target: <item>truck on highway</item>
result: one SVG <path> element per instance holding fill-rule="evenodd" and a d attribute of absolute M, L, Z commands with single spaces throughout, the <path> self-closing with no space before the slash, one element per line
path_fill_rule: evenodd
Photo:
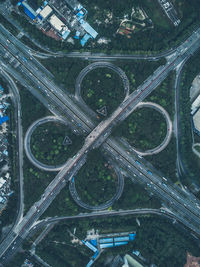
<path fill-rule="evenodd" d="M 151 171 L 149 170 L 147 170 L 147 173 L 151 175 L 153 175 Z"/>

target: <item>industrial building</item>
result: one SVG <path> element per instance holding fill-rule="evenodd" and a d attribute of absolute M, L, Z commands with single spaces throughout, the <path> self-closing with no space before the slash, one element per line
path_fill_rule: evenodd
<path fill-rule="evenodd" d="M 101 249 L 106 248 L 119 246 L 128 244 L 128 242 L 133 241 L 135 238 L 136 234 L 134 233 L 129 233 L 131 234 L 120 236 L 116 236 L 103 238 L 99 238 L 99 246 Z"/>
<path fill-rule="evenodd" d="M 89 39 L 95 39 L 98 34 L 85 20 L 86 16 L 88 13 L 86 9 L 76 0 L 54 0 L 44 1 L 42 6 L 33 8 L 27 0 L 22 0 L 17 4 L 23 7 L 25 13 L 33 23 L 35 23 L 38 28 L 42 30 L 42 32 L 51 37 L 57 40 L 66 40 L 72 31 L 76 32 L 74 39 L 78 40 L 79 38 L 81 46 L 85 46 Z"/>
<path fill-rule="evenodd" d="M 103 235 L 100 236 L 95 239 L 87 240 L 86 241 L 82 240 L 83 245 L 84 244 L 91 250 L 95 253 L 89 262 L 86 267 L 88 267 L 92 266 L 92 265 L 99 254 L 99 252 L 103 249 L 111 248 L 119 246 L 126 245 L 130 242 L 134 241 L 136 234 L 135 232 L 131 233 L 115 233 L 111 234 Z"/>
<path fill-rule="evenodd" d="M 192 118 L 193 129 L 195 133 L 197 133 L 200 137 L 200 107 L 191 115 L 193 115 Z"/>
<path fill-rule="evenodd" d="M 40 15 L 42 18 L 42 19 L 46 19 L 53 11 L 51 7 L 48 5 L 47 4 L 44 8 L 44 9 L 41 10 Z"/>
<path fill-rule="evenodd" d="M 200 95 L 196 96 L 195 97 L 195 98 L 192 103 L 191 110 L 191 115 L 193 131 L 200 136 Z M 191 88 L 191 89 L 195 87 L 194 82 L 195 81 L 197 81 L 197 76 L 193 82 L 193 84 Z M 200 79 L 200 75 L 198 75 L 198 79 Z M 199 86 L 199 84 L 196 85 Z"/>

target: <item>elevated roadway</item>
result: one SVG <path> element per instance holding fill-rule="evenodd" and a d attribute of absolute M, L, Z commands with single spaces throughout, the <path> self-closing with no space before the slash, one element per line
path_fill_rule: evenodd
<path fill-rule="evenodd" d="M 22 239 L 26 238 L 32 226 L 51 203 L 55 197 L 65 185 L 65 184 L 78 170 L 84 163 L 85 159 L 84 154 L 96 144 L 101 145 L 107 138 L 104 148 L 111 152 L 111 155 L 117 155 L 122 166 L 128 170 L 131 175 L 136 174 L 144 183 L 148 184 L 151 181 L 153 189 L 161 198 L 170 203 L 170 205 L 179 215 L 181 221 L 191 229 L 198 234 L 200 234 L 199 222 L 200 220 L 200 214 L 198 209 L 194 207 L 189 198 L 184 198 L 175 188 L 167 186 L 166 184 L 160 181 L 160 176 L 153 173 L 152 175 L 147 172 L 146 166 L 138 164 L 133 157 L 128 157 L 125 151 L 111 138 L 107 139 L 109 135 L 110 128 L 112 128 L 114 124 L 125 118 L 128 112 L 135 109 L 136 105 L 146 97 L 167 75 L 171 71 L 187 57 L 188 57 L 199 48 L 199 32 L 191 37 L 189 40 L 180 47 L 180 51 L 169 60 L 166 65 L 159 68 L 153 75 L 153 76 L 146 80 L 143 85 L 139 87 L 137 91 L 130 95 L 130 97 L 112 114 L 110 118 L 99 125 L 93 130 L 86 139 L 86 143 L 77 155 L 75 159 L 72 159 L 66 163 L 66 165 L 59 173 L 48 187 L 40 200 L 36 203 L 35 203 L 19 225 L 14 230 L 15 236 L 7 247 L 7 239 L 2 243 L 0 249 L 0 256 L 2 260 L 2 263 L 7 262 L 10 256 L 16 252 Z M 46 85 L 45 76 L 40 79 L 40 75 L 37 79 L 42 80 L 42 84 L 46 89 L 50 88 L 51 84 Z M 33 75 L 36 78 L 32 69 L 28 76 L 32 81 Z M 84 122 L 83 127 L 88 128 L 87 119 Z M 68 109 L 72 110 L 74 108 L 69 105 Z M 23 70 L 27 73 L 27 69 L 25 66 Z M 10 50 L 3 45 L 3 49 Z M 103 140 L 99 140 L 103 135 Z M 78 116 L 77 119 L 81 120 Z M 81 114 L 83 118 L 85 116 Z"/>

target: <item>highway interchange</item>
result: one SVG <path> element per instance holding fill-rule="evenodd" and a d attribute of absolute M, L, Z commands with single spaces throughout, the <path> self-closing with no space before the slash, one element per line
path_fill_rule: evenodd
<path fill-rule="evenodd" d="M 118 165 L 125 169 L 128 174 L 141 182 L 162 199 L 176 215 L 180 221 L 198 235 L 200 234 L 200 210 L 199 201 L 193 196 L 182 191 L 164 178 L 149 164 L 135 153 L 131 151 L 127 154 L 127 149 L 123 144 L 111 137 L 109 137 L 112 127 L 127 117 L 137 106 L 142 101 L 166 78 L 168 74 L 197 50 L 200 45 L 200 31 L 199 29 L 194 33 L 180 46 L 176 50 L 168 59 L 166 65 L 160 67 L 134 92 L 130 95 L 108 119 L 102 122 L 97 127 L 95 122 L 76 105 L 71 98 L 54 84 L 49 74 L 32 56 L 26 48 L 19 42 L 15 43 L 15 39 L 4 28 L 0 26 L 0 55 L 2 63 L 2 68 L 23 84 L 41 101 L 50 109 L 52 113 L 71 125 L 74 131 L 78 131 L 86 136 L 86 140 L 84 145 L 79 152 L 75 155 L 73 159 L 69 159 L 47 188 L 39 201 L 34 204 L 25 216 L 21 218 L 9 234 L 3 241 L 0 246 L 0 255 L 2 264 L 5 264 L 17 251 L 24 240 L 35 225 L 37 221 L 67 182 L 77 173 L 81 166 L 85 163 L 88 151 L 103 144 L 103 148 L 113 159 Z M 12 62 L 20 64 L 16 67 L 13 66 Z M 148 173 L 150 169 L 152 174 Z"/>

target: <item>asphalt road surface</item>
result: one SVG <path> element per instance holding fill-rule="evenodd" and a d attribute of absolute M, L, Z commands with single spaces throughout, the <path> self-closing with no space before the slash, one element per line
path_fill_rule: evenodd
<path fill-rule="evenodd" d="M 139 162 L 135 161 L 133 157 L 124 156 L 125 151 L 121 149 L 118 144 L 113 145 L 113 140 L 110 138 L 108 139 L 110 127 L 115 123 L 125 118 L 126 114 L 130 109 L 134 110 L 137 104 L 140 102 L 165 79 L 169 72 L 174 69 L 184 60 L 196 51 L 199 47 L 200 32 L 199 30 L 178 48 L 176 53 L 170 58 L 165 66 L 161 66 L 157 71 L 138 88 L 137 92 L 135 92 L 112 114 L 110 118 L 99 125 L 93 130 L 86 139 L 86 143 L 77 155 L 75 159 L 71 159 L 55 178 L 45 191 L 44 196 L 36 203 L 32 207 L 15 230 L 15 235 L 9 241 L 9 245 L 7 245 L 7 239 L 4 240 L 0 248 L 0 254 L 2 259 L 2 263 L 7 261 L 18 249 L 22 241 L 28 234 L 31 228 L 41 215 L 51 203 L 55 197 L 65 185 L 66 181 L 73 177 L 74 173 L 76 173 L 81 165 L 84 164 L 85 157 L 84 154 L 103 136 L 103 140 L 100 140 L 100 144 L 106 140 L 105 147 L 106 145 L 109 152 L 113 148 L 112 155 L 118 156 L 124 168 L 128 167 L 128 171 L 132 174 L 136 174 L 145 184 L 151 182 L 152 191 L 157 193 L 163 199 L 170 203 L 170 207 L 177 211 L 180 220 L 198 234 L 200 234 L 199 224 L 200 218 L 200 214 L 198 208 L 194 207 L 189 197 L 186 199 L 173 188 L 160 181 L 161 177 L 153 173 L 152 174 L 148 173 L 145 166 Z M 29 72 L 23 64 L 23 69 L 31 80 L 35 70 L 31 63 L 29 63 Z M 36 79 L 42 81 L 43 86 L 48 83 L 47 89 L 48 87 L 55 86 L 40 74 Z M 3 43 L 3 50 L 10 51 L 9 46 L 7 47 Z M 71 101 L 67 105 L 71 110 L 74 108 Z M 80 113 L 81 120 L 86 121 L 83 114 Z M 14 50 L 16 48 L 12 47 L 11 52 L 13 57 Z M 80 119 L 77 115 L 78 112 L 75 112 L 78 121 Z M 85 126 L 91 129 L 86 122 L 84 126 Z M 61 93 L 57 90 L 58 95 Z"/>

